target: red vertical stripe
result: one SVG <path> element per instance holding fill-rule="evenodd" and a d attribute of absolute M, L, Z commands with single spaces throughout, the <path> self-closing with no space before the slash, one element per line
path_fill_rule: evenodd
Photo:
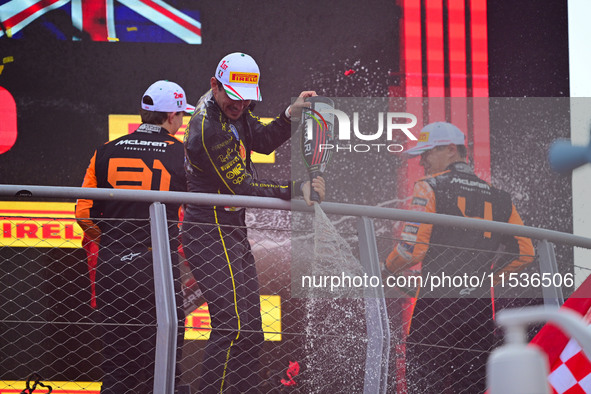
<path fill-rule="evenodd" d="M 487 17 L 486 0 L 473 0 L 471 3 L 471 32 L 472 54 L 473 86 L 473 97 L 488 97 L 488 57 L 487 34 Z"/>
<path fill-rule="evenodd" d="M 424 118 L 429 121 L 446 120 L 445 101 L 446 87 L 444 43 L 448 43 L 449 96 L 451 97 L 451 119 L 447 119 L 458 126 L 467 136 L 469 127 L 474 130 L 474 140 L 475 162 L 475 169 L 478 175 L 490 181 L 490 142 L 488 94 L 488 60 L 486 8 L 486 0 L 424 0 L 426 20 L 421 20 L 421 0 L 397 0 L 403 10 L 401 29 L 401 55 L 404 93 L 406 97 L 406 110 L 416 116 L 418 123 L 413 129 L 414 133 L 422 128 Z M 419 158 L 406 160 L 407 165 L 397 171 L 398 186 L 396 195 L 401 199 L 412 195 L 413 187 L 416 180 L 423 175 L 423 170 L 419 165 Z M 427 107 L 423 102 L 423 66 L 422 39 L 425 39 L 426 51 L 427 84 L 425 95 L 429 97 L 428 116 L 422 116 Z M 402 368 L 397 371 L 397 392 L 406 392 L 405 373 Z M 471 96 L 485 98 L 475 100 L 473 109 L 468 100 L 468 77 L 473 81 Z M 466 6 L 470 7 L 470 35 L 467 48 L 466 25 Z M 400 96 L 400 90 L 392 86 L 389 93 L 394 96 Z M 448 21 L 443 20 L 443 3 L 447 6 Z M 444 38 L 444 22 L 448 24 L 448 36 Z M 422 37 L 421 32 L 422 23 L 425 23 L 426 37 Z M 404 360 L 403 348 L 397 357 L 398 361 Z M 467 76 L 469 61 L 472 75 Z M 407 326 L 410 322 L 410 314 L 404 322 Z M 468 52 L 471 56 L 468 60 Z"/>
<path fill-rule="evenodd" d="M 11 238 L 12 236 L 12 227 L 10 223 L 3 223 L 3 237 L 6 238 Z"/>
<path fill-rule="evenodd" d="M 419 130 L 422 126 L 423 111 L 422 100 L 423 93 L 422 80 L 422 50 L 421 46 L 422 42 L 421 27 L 421 0 L 402 0 L 403 11 L 404 13 L 403 22 L 403 55 L 404 79 L 406 89 L 407 105 L 406 111 L 413 114 L 417 117 L 418 123 L 412 130 Z M 397 191 L 399 198 L 405 198 L 412 195 L 413 188 L 415 180 L 422 176 L 422 169 L 418 164 L 418 160 L 407 160 L 407 168 L 398 170 L 398 184 L 399 186 Z"/>
<path fill-rule="evenodd" d="M 443 25 L 443 0 L 426 0 L 426 43 L 427 51 L 426 55 L 427 59 L 427 79 L 428 83 L 427 90 L 429 99 L 428 104 L 428 122 L 445 121 L 445 89 L 444 48 Z"/>
<path fill-rule="evenodd" d="M 429 98 L 428 109 L 428 116 L 424 117 L 421 103 L 408 100 L 407 111 L 417 116 L 419 122 L 414 130 L 420 130 L 423 117 L 430 122 L 446 120 L 445 101 L 436 99 L 445 96 L 444 56 L 443 5 L 445 1 L 448 9 L 449 77 L 449 93 L 451 97 L 451 119 L 447 119 L 458 126 L 467 135 L 470 128 L 474 131 L 470 142 L 474 147 L 474 162 L 476 173 L 485 179 L 490 181 L 490 132 L 488 99 L 475 99 L 473 107 L 468 105 L 467 95 L 468 91 L 466 62 L 470 61 L 472 88 L 472 97 L 488 97 L 488 60 L 486 0 L 473 0 L 468 3 L 470 15 L 470 34 L 469 40 L 471 57 L 467 59 L 466 34 L 466 4 L 464 0 L 425 0 L 425 21 L 421 21 L 421 0 L 400 0 L 403 8 L 402 33 L 402 56 L 404 76 L 404 85 L 406 98 L 423 96 L 422 75 L 422 61 L 421 40 L 425 39 L 426 47 L 427 82 L 426 91 Z M 406 173 L 402 172 L 399 176 L 399 185 L 406 184 L 400 194 L 412 191 L 414 180 L 423 173 L 416 160 L 409 160 Z M 425 23 L 426 38 L 421 36 L 421 23 Z"/>
<path fill-rule="evenodd" d="M 403 20 L 403 32 L 402 39 L 403 53 L 404 79 L 406 90 L 406 97 L 422 97 L 422 65 L 421 42 L 421 9 L 420 0 L 402 0 L 404 13 Z"/>
<path fill-rule="evenodd" d="M 465 5 L 464 0 L 447 0 L 449 21 L 448 20 L 449 32 L 449 76 L 451 103 L 451 122 L 457 126 L 466 134 L 468 133 L 468 109 L 466 95 L 467 97 L 466 36 Z"/>
<path fill-rule="evenodd" d="M 426 0 L 426 24 L 427 64 L 428 97 L 445 97 L 444 82 L 444 51 L 443 28 L 443 11 L 442 0 Z"/>
<path fill-rule="evenodd" d="M 491 177 L 490 168 L 490 138 L 488 74 L 487 18 L 487 4 L 486 0 L 471 0 L 471 31 L 472 59 L 472 72 L 474 104 L 473 112 L 474 126 L 474 162 L 475 170 L 478 175 L 486 180 L 490 181 Z"/>
<path fill-rule="evenodd" d="M 107 0 L 86 1 L 82 0 L 83 26 L 83 30 L 87 32 L 93 41 L 108 41 L 107 18 Z"/>
<path fill-rule="evenodd" d="M 467 93 L 466 88 L 466 56 L 465 13 L 464 0 L 448 0 L 449 30 L 449 59 L 450 81 L 450 97 L 466 97 Z"/>

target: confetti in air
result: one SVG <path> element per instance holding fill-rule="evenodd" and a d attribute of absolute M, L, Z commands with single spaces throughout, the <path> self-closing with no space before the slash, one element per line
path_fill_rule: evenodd
<path fill-rule="evenodd" d="M 2 65 L 0 65 L 0 74 L 2 74 L 4 68 L 4 64 L 10 63 L 14 61 L 14 57 L 12 56 L 5 56 L 2 61 Z"/>
<path fill-rule="evenodd" d="M 355 71 L 351 69 L 348 70 L 344 72 L 344 75 L 347 76 L 351 75 L 355 73 Z"/>
<path fill-rule="evenodd" d="M 289 366 L 286 372 L 286 373 L 289 378 L 289 380 L 283 379 L 281 379 L 281 383 L 286 386 L 293 386 L 297 384 L 298 383 L 293 380 L 293 378 L 299 374 L 300 368 L 299 364 L 296 360 L 296 362 L 289 361 Z"/>

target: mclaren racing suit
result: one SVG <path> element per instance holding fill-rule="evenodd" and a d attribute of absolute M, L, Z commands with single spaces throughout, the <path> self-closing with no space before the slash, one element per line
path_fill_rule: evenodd
<path fill-rule="evenodd" d="M 245 209 L 220 206 L 202 206 L 187 204 L 182 236 L 183 246 L 195 278 L 203 292 L 209 308 L 212 329 L 202 365 L 200 392 L 220 392 L 230 386 L 241 392 L 258 392 L 260 366 L 258 354 L 263 343 L 259 288 L 255 263 L 247 237 L 245 222 Z M 291 137 L 291 122 L 283 113 L 266 126 L 248 109 L 238 120 L 233 121 L 225 116 L 210 91 L 200 99 L 185 136 L 185 165 L 187 172 L 188 190 L 192 192 L 261 196 L 291 199 L 293 189 L 301 189 L 292 182 L 257 180 L 250 157 L 250 151 L 269 154 Z"/>
<path fill-rule="evenodd" d="M 149 202 L 80 199 L 77 203 L 76 214 L 78 222 L 91 239 L 101 239 L 97 267 L 97 305 L 100 317 L 103 345 L 103 377 L 102 393 L 151 392 L 153 384 L 155 345 L 156 341 L 154 283 L 149 218 Z M 158 125 L 142 124 L 136 131 L 107 143 L 97 149 L 92 157 L 83 182 L 83 187 L 147 190 L 186 191 L 186 178 L 183 166 L 183 144 Z M 178 279 L 178 223 L 170 222 L 169 228 L 174 276 Z M 178 205 L 166 204 L 167 216 L 170 221 L 178 221 Z M 178 308 L 179 327 L 184 326 L 184 311 Z M 179 329 L 177 353 L 182 348 L 183 332 Z M 182 305 L 182 301 L 177 299 L 177 305 Z"/>
<path fill-rule="evenodd" d="M 486 278 L 486 282 L 474 287 L 475 281 L 449 281 L 436 288 L 427 283 L 419 290 L 411 323 L 407 344 L 408 377 L 407 381 L 409 392 L 419 393 L 430 392 L 484 392 L 485 365 L 488 354 L 494 344 L 491 295 L 489 274 L 493 272 L 516 272 L 533 261 L 533 245 L 529 238 L 491 233 L 456 227 L 406 222 L 401 237 L 403 241 L 398 244 L 387 258 L 386 266 L 389 271 L 396 274 L 417 263 L 422 263 L 421 275 L 424 280 L 427 276 L 435 277 Z M 523 225 L 509 194 L 492 186 L 475 175 L 466 162 L 457 162 L 450 165 L 444 172 L 423 178 L 416 183 L 411 203 L 413 210 L 476 218 Z M 499 248 L 514 254 L 508 259 L 499 256 Z"/>

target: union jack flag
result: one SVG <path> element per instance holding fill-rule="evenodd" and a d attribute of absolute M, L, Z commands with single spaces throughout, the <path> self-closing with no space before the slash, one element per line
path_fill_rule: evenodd
<path fill-rule="evenodd" d="M 26 38 L 25 27 L 34 25 L 49 32 L 59 39 L 123 42 L 160 42 L 201 44 L 201 25 L 198 11 L 193 9 L 179 9 L 161 0 L 0 0 L 0 38 Z M 67 16 L 68 23 L 64 23 L 63 15 Z"/>

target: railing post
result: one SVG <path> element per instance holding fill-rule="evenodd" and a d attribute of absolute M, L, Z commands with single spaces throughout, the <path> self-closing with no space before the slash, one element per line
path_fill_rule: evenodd
<path fill-rule="evenodd" d="M 364 384 L 364 394 L 387 393 L 387 386 L 390 340 L 390 331 L 383 287 L 381 285 L 381 277 L 378 254 L 373 221 L 366 217 L 360 217 L 357 224 L 359 239 L 360 260 L 366 274 L 370 277 L 380 277 L 380 286 L 365 288 L 365 314 L 368 340 L 367 347 Z"/>
<path fill-rule="evenodd" d="M 536 247 L 539 258 L 540 274 L 549 273 L 551 278 L 553 278 L 555 274 L 559 273 L 558 270 L 554 247 L 554 244 L 549 242 L 546 240 L 542 240 L 537 243 Z M 560 307 L 564 302 L 563 292 L 561 287 L 554 286 L 554 280 L 551 280 L 552 285 L 547 287 L 546 286 L 542 286 L 544 301 L 544 305 L 556 306 Z"/>
<path fill-rule="evenodd" d="M 157 332 L 154 374 L 154 393 L 170 394 L 174 393 L 178 321 L 177 320 L 175 295 L 167 220 L 165 205 L 155 201 L 150 207 L 150 215 L 152 250 L 153 256 L 155 297 L 156 303 Z"/>

